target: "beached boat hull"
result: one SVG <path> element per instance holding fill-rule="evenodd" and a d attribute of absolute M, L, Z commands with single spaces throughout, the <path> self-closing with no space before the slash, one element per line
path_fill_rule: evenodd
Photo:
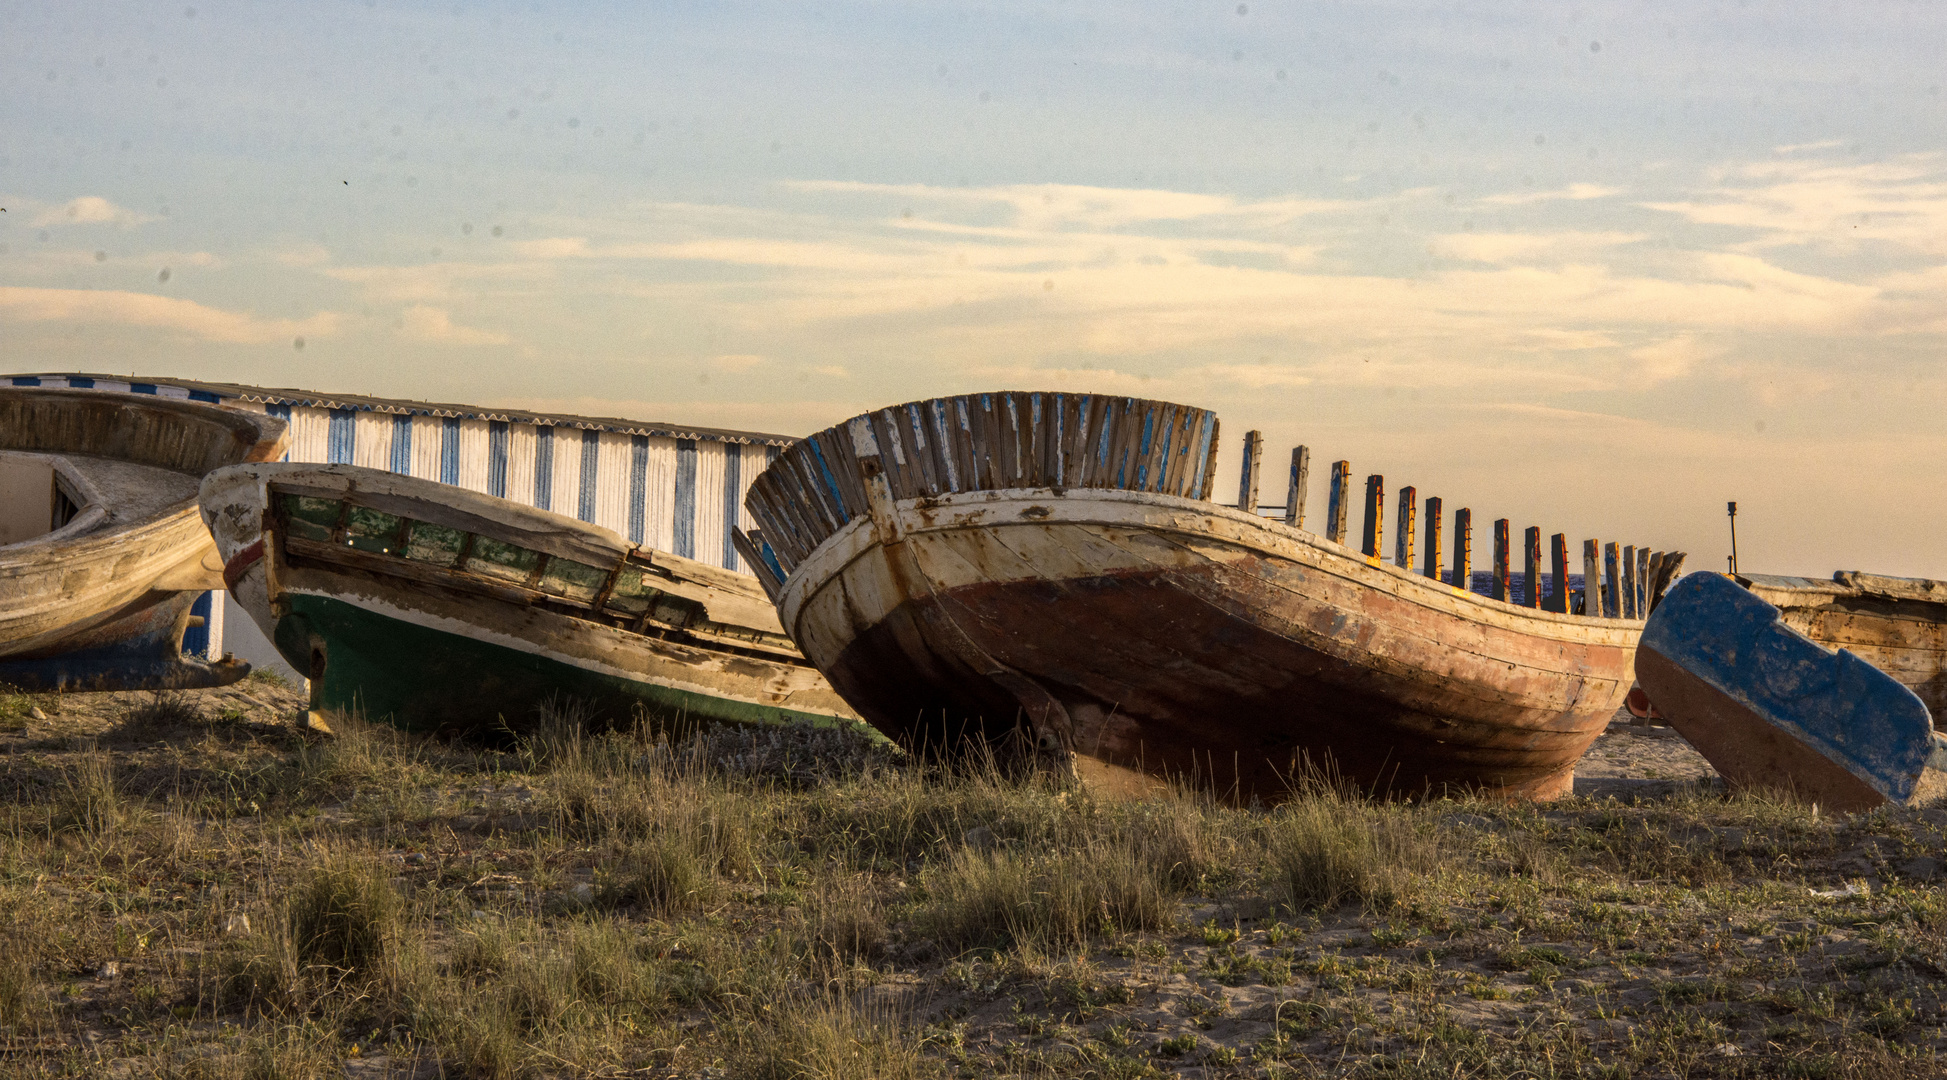
<path fill-rule="evenodd" d="M 518 731 L 533 725 L 546 706 L 570 707 L 596 725 L 628 724 L 641 716 L 670 727 L 717 722 L 857 724 L 856 716 L 785 640 L 770 617 L 741 649 L 691 632 L 644 632 L 566 609 L 550 598 L 437 567 L 354 551 L 338 562 L 323 546 L 277 528 L 273 491 L 292 490 L 444 521 L 456 508 L 488 530 L 496 520 L 515 523 L 508 531 L 591 560 L 602 554 L 614 562 L 634 549 L 606 530 L 457 488 L 350 466 L 277 466 L 227 470 L 205 482 L 203 501 L 233 595 L 293 665 L 310 676 L 314 710 L 355 714 L 414 730 Z M 754 581 L 656 552 L 653 559 L 706 575 L 727 611 L 770 615 Z"/>
<path fill-rule="evenodd" d="M 1624 698 L 1639 624 L 1527 610 L 1440 584 L 1283 524 L 1183 495 L 1068 485 L 896 495 L 879 450 L 893 435 L 858 423 L 815 438 L 820 468 L 799 474 L 832 479 L 820 496 L 852 516 L 807 551 L 802 537 L 776 597 L 783 622 L 800 646 L 867 720 L 898 741 L 951 746 L 970 734 L 997 742 L 1021 724 L 1042 750 L 1070 752 L 1085 778 L 1136 787 L 1146 778 L 1192 778 L 1238 798 L 1274 800 L 1288 794 L 1295 770 L 1326 769 L 1368 790 L 1403 796 L 1472 789 L 1521 798 L 1551 798 L 1571 789 L 1574 765 Z M 791 528 L 775 487 L 761 478 L 750 503 L 769 536 Z M 1191 474 L 1169 466 L 1160 475 L 1192 493 L 1202 485 Z M 1046 394 L 1051 413 L 1065 404 Z"/>
<path fill-rule="evenodd" d="M 1763 575 L 1737 575 L 1736 581 L 1779 610 L 1784 625 L 1829 648 L 1845 649 L 1911 689 L 1927 707 L 1937 726 L 1947 725 L 1947 582 L 1840 571 L 1829 580 Z"/>
<path fill-rule="evenodd" d="M 1788 625 L 1777 608 L 1719 574 L 1695 574 L 1680 581 L 1651 615 L 1636 657 L 1636 674 L 1661 713 L 1734 787 L 1775 791 L 1837 811 L 1861 811 L 1885 804 L 1934 805 L 1947 795 L 1947 739 L 1935 732 L 1927 708 L 1912 691 L 1851 652 L 1830 650 Z"/>
<path fill-rule="evenodd" d="M 188 688 L 232 683 L 250 670 L 234 660 L 212 664 L 181 654 L 180 645 L 197 592 L 222 587 L 211 539 L 196 510 L 195 493 L 203 473 L 225 465 L 271 459 L 282 453 L 284 425 L 278 420 L 199 403 L 85 390 L 0 388 L 0 459 L 51 471 L 76 505 L 73 519 L 43 535 L 0 547 L 0 683 L 38 691 Z"/>

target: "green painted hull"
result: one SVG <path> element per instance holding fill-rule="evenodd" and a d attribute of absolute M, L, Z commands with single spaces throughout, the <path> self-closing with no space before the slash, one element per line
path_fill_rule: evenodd
<path fill-rule="evenodd" d="M 680 729 L 717 722 L 745 724 L 800 724 L 867 729 L 847 719 L 738 701 L 591 671 L 551 658 L 400 620 L 334 598 L 286 593 L 291 609 L 277 623 L 274 638 L 280 653 L 300 671 L 312 670 L 310 643 L 314 635 L 324 642 L 327 661 L 321 676 L 312 676 L 313 708 L 349 713 L 414 731 L 521 731 L 532 727 L 548 702 L 577 702 L 594 726 L 627 725 L 642 711 L 654 722 Z"/>

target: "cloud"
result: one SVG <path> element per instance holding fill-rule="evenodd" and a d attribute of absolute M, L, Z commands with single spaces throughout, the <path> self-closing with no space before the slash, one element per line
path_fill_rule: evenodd
<path fill-rule="evenodd" d="M 32 225 L 40 227 L 74 224 L 113 224 L 126 227 L 157 220 L 156 216 L 141 214 L 119 206 L 100 196 L 81 196 L 62 205 L 46 208 L 31 221 Z"/>
<path fill-rule="evenodd" d="M 296 337 L 319 338 L 335 333 L 342 320 L 336 312 L 322 312 L 302 320 L 259 318 L 249 314 L 218 309 L 187 300 L 133 292 L 0 286 L 0 319 L 18 322 L 104 323 L 173 331 L 206 341 L 242 344 L 269 343 Z"/>
<path fill-rule="evenodd" d="M 1603 249 L 1639 242 L 1647 238 L 1644 233 L 1563 231 L 1552 233 L 1527 234 L 1509 233 L 1462 233 L 1437 236 L 1427 245 L 1431 253 L 1457 259 L 1494 264 L 1553 262 L 1598 257 Z"/>
<path fill-rule="evenodd" d="M 1511 193 L 1492 196 L 1481 199 L 1483 203 L 1495 205 L 1523 205 L 1549 201 L 1564 200 L 1582 201 L 1609 197 L 1622 193 L 1623 189 L 1588 183 L 1576 182 L 1563 188 L 1542 192 Z"/>
<path fill-rule="evenodd" d="M 941 206 L 1004 208 L 1012 212 L 1012 225 L 1041 229 L 1075 226 L 1098 229 L 1117 228 L 1133 224 L 1230 218 L 1248 219 L 1263 224 L 1286 222 L 1309 215 L 1341 210 L 1359 204 L 1342 200 L 1289 199 L 1248 201 L 1228 196 L 1153 189 L 1125 189 L 1056 184 L 1005 185 L 973 188 L 958 188 L 837 181 L 801 181 L 786 186 L 804 192 L 871 195 L 889 199 Z M 899 211 L 910 218 L 911 207 Z"/>
<path fill-rule="evenodd" d="M 846 367 L 839 365 L 822 365 L 813 367 L 809 369 L 815 374 L 836 378 L 849 378 L 851 374 Z"/>
<path fill-rule="evenodd" d="M 1759 230 L 1762 245 L 1852 245 L 1865 240 L 1879 241 L 1933 256 L 1947 255 L 1947 157 L 1937 153 L 1907 155 L 1884 162 L 1849 163 L 1820 160 L 1786 160 L 1751 163 L 1720 172 L 1721 185 L 1695 198 L 1642 203 L 1647 208 L 1681 215 L 1694 223 Z"/>
<path fill-rule="evenodd" d="M 1635 370 L 1643 379 L 1653 384 L 1667 381 L 1691 374 L 1700 363 L 1722 356 L 1728 349 L 1721 344 L 1704 341 L 1692 334 L 1678 334 L 1628 351 L 1627 356 L 1638 365 Z"/>
<path fill-rule="evenodd" d="M 454 325 L 446 309 L 425 305 L 413 305 L 404 310 L 401 317 L 403 331 L 410 337 L 424 341 L 471 345 L 506 344 L 511 339 L 505 334 Z"/>

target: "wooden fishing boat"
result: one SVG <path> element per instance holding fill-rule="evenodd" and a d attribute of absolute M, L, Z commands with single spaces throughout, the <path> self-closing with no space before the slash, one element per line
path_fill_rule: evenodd
<path fill-rule="evenodd" d="M 669 724 L 710 722 L 852 724 L 857 718 L 785 636 L 755 579 L 664 552 L 638 548 L 606 529 L 510 501 L 427 480 L 346 465 L 245 465 L 212 474 L 202 485 L 202 511 L 219 548 L 227 587 L 290 663 L 310 676 L 314 711 L 354 713 L 414 730 L 519 730 L 533 723 L 544 704 L 574 702 L 597 724 L 627 723 L 639 712 Z"/>
<path fill-rule="evenodd" d="M 285 425 L 279 420 L 207 404 L 142 395 L 82 390 L 0 387 L 0 683 L 38 691 L 187 688 L 223 685 L 248 674 L 248 665 L 229 660 L 213 664 L 182 655 L 181 644 L 197 595 L 222 585 L 214 548 L 196 509 L 197 484 L 212 469 L 241 462 L 271 460 L 282 453 Z"/>
<path fill-rule="evenodd" d="M 1947 722 L 1947 582 L 1839 570 L 1830 580 L 1755 574 L 1736 574 L 1733 580 L 1779 610 L 1784 625 L 1829 648 L 1846 649 L 1915 692 L 1939 725 Z"/>
<path fill-rule="evenodd" d="M 1947 795 L 1947 737 L 1935 732 L 1928 709 L 1914 692 L 1851 651 L 1829 649 L 1799 631 L 1777 606 L 1719 574 L 1696 574 L 1677 582 L 1649 618 L 1634 662 L 1638 678 L 1669 722 L 1735 787 L 1774 790 L 1835 810 L 1860 811 L 1888 803 L 1931 806 Z"/>
<path fill-rule="evenodd" d="M 869 722 L 903 743 L 953 746 L 968 736 L 996 742 L 1023 728 L 1043 752 L 1070 756 L 1081 775 L 1103 785 L 1143 787 L 1158 777 L 1192 776 L 1240 799 L 1283 797 L 1296 767 L 1324 768 L 1371 790 L 1412 795 L 1461 787 L 1539 799 L 1569 791 L 1574 765 L 1627 693 L 1639 621 L 1571 615 L 1492 599 L 1440 580 L 1437 551 L 1419 574 L 1403 540 L 1394 565 L 1378 557 L 1373 476 L 1363 551 L 1344 545 L 1345 462 L 1336 467 L 1328 539 L 1254 513 L 1254 472 L 1245 510 L 1209 502 L 1218 423 L 1209 411 L 1141 399 L 1050 393 L 991 393 L 916 402 L 864 415 L 789 447 L 755 483 L 746 503 L 760 527 L 756 537 L 739 536 L 797 643 Z M 1302 450 L 1295 455 L 1293 491 L 1302 494 Z M 1453 580 L 1469 581 L 1460 557 Z"/>

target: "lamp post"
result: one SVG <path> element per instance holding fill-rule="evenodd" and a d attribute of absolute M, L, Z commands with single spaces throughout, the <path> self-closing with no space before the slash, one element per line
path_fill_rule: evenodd
<path fill-rule="evenodd" d="M 1737 505 L 1736 501 L 1729 501 L 1728 506 L 1728 512 L 1730 519 L 1731 543 L 1731 553 L 1728 559 L 1730 573 L 1737 574 L 1737 564 L 1735 518 L 1737 514 Z"/>

